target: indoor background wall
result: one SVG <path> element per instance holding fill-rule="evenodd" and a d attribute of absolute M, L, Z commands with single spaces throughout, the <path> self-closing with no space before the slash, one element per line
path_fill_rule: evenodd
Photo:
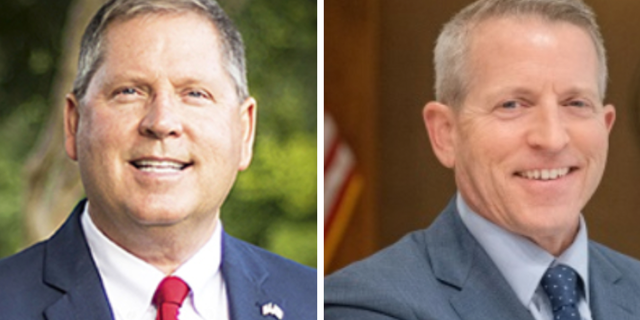
<path fill-rule="evenodd" d="M 454 0 L 445 1 L 431 0 L 325 0 L 325 110 L 333 114 L 345 138 L 353 147 L 366 180 L 363 196 L 337 257 L 327 271 L 332 271 L 352 261 L 360 259 L 396 241 L 407 232 L 428 226 L 449 200 L 455 191 L 452 173 L 440 165 L 431 150 L 421 116 L 422 106 L 433 97 L 432 49 L 441 26 L 455 13 L 472 1 Z M 616 105 L 617 119 L 610 139 L 609 161 L 600 187 L 584 211 L 591 238 L 640 259 L 640 131 L 640 18 L 640 2 L 635 0 L 586 0 L 596 13 L 608 52 L 610 76 L 606 102 Z"/>

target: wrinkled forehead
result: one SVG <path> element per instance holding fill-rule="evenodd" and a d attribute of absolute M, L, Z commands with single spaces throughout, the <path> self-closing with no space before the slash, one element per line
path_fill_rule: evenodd
<path fill-rule="evenodd" d="M 599 60 L 596 46 L 588 31 L 580 26 L 564 21 L 552 21 L 531 15 L 522 17 L 503 17 L 487 19 L 477 24 L 469 31 L 464 58 L 467 79 L 475 79 L 482 78 L 482 74 L 478 74 L 478 70 L 486 70 L 488 60 L 498 64 L 506 63 L 514 58 L 527 59 L 521 63 L 531 62 L 531 64 L 551 62 L 558 60 L 565 59 L 571 62 L 570 57 L 580 61 L 580 68 L 594 71 L 589 76 L 597 87 L 600 85 L 598 79 L 600 71 Z M 532 54 L 527 54 L 528 50 Z"/>
<path fill-rule="evenodd" d="M 155 14 L 142 16 L 113 23 L 106 32 L 101 64 L 91 81 L 89 91 L 96 93 L 95 89 L 110 87 L 118 83 L 136 83 L 142 85 L 149 85 L 160 79 L 170 80 L 172 84 L 199 83 L 216 89 L 226 97 L 237 100 L 233 79 L 226 72 L 222 58 L 219 36 L 214 26 L 207 20 L 192 14 L 182 14 L 160 15 Z"/>
<path fill-rule="evenodd" d="M 215 26 L 202 16 L 192 13 L 155 13 L 140 15 L 127 19 L 112 22 L 105 31 L 101 47 L 101 64 L 98 69 L 114 69 L 113 72 L 121 72 L 125 70 L 172 70 L 176 72 L 199 73 L 205 71 L 216 71 L 222 69 L 222 59 L 219 36 Z M 102 70 L 110 75 L 112 70 Z"/>
<path fill-rule="evenodd" d="M 140 29 L 144 29 L 147 25 L 160 21 L 164 23 L 179 21 L 177 18 L 185 18 L 185 20 L 196 20 L 204 22 L 207 27 L 207 31 L 212 31 L 212 33 L 197 32 L 203 30 L 193 30 L 193 33 L 203 34 L 202 41 L 209 41 L 207 38 L 214 39 L 219 52 L 223 44 L 221 35 L 216 25 L 205 13 L 191 10 L 172 10 L 170 11 L 161 11 L 141 12 L 126 16 L 120 16 L 111 20 L 105 25 L 103 34 L 102 43 L 103 52 L 106 52 L 110 41 L 113 37 L 112 30 L 126 24 L 127 32 L 132 33 L 139 32 Z"/>
<path fill-rule="evenodd" d="M 535 14 L 522 14 L 518 15 L 506 15 L 489 17 L 470 23 L 466 32 L 465 51 L 466 53 L 463 62 L 468 69 L 474 69 L 474 51 L 485 50 L 489 47 L 495 45 L 495 40 L 497 32 L 507 32 L 520 29 L 531 30 L 545 30 L 557 34 L 563 29 L 572 29 L 578 36 L 583 35 L 584 39 L 588 39 L 588 44 L 582 48 L 584 53 L 594 58 L 593 61 L 596 71 L 595 75 L 601 97 L 604 98 L 606 75 L 607 70 L 598 48 L 597 42 L 594 36 L 586 26 L 572 21 L 558 19 L 554 20 Z M 513 45 L 516 45 L 517 41 L 521 39 L 521 35 L 516 32 L 512 32 Z M 537 41 L 543 41 L 547 40 L 541 31 Z"/>

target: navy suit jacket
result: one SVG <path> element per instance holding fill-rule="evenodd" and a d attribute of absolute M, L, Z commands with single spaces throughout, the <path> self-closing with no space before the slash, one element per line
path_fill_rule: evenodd
<path fill-rule="evenodd" d="M 80 218 L 85 201 L 81 201 L 63 226 L 49 239 L 13 256 L 0 261 L 0 320 L 33 320 L 37 319 L 58 320 L 113 320 L 112 312 L 81 227 Z M 227 235 L 223 233 L 222 272 L 227 288 L 230 317 L 234 320 L 261 320 L 276 319 L 272 316 L 263 316 L 261 310 L 263 305 L 271 302 L 279 306 L 284 314 L 283 319 L 317 319 L 317 274 L 315 270 L 305 267 Z"/>
<path fill-rule="evenodd" d="M 519 319 L 534 320 L 528 310 L 520 301 L 488 255 L 466 228 L 460 218 L 454 200 L 447 207 L 428 229 L 411 233 L 395 244 L 371 257 L 339 271 L 325 279 L 325 320 L 344 319 L 356 320 L 361 319 L 381 320 L 398 319 L 445 320 L 484 320 Z M 590 241 L 589 250 L 590 306 L 594 320 L 623 320 L 640 319 L 640 262 Z"/>

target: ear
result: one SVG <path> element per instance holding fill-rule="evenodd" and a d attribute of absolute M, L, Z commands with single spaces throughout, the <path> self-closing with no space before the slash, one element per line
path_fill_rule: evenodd
<path fill-rule="evenodd" d="M 423 119 L 428 133 L 432 148 L 436 156 L 445 167 L 453 168 L 455 163 L 455 141 L 454 137 L 455 131 L 455 115 L 453 110 L 448 106 L 438 102 L 429 102 L 423 109 Z"/>
<path fill-rule="evenodd" d="M 64 111 L 64 121 L 65 143 L 65 148 L 67 154 L 72 160 L 77 161 L 78 157 L 77 153 L 76 140 L 79 118 L 79 104 L 76 98 L 73 94 L 68 94 L 66 97 L 66 103 Z"/>
<path fill-rule="evenodd" d="M 615 107 L 613 105 L 609 104 L 604 107 L 604 115 L 605 125 L 609 133 L 611 130 L 615 121 L 616 115 Z"/>
<path fill-rule="evenodd" d="M 239 170 L 241 171 L 247 169 L 250 164 L 252 158 L 256 127 L 257 107 L 257 103 L 253 97 L 248 97 L 241 106 L 240 112 L 242 131 L 242 144 L 241 157 L 239 165 Z"/>

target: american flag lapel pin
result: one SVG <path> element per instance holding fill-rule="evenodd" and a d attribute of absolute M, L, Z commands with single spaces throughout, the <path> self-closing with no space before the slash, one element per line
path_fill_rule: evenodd
<path fill-rule="evenodd" d="M 263 304 L 261 309 L 262 315 L 266 317 L 268 316 L 272 316 L 278 320 L 282 320 L 284 316 L 284 312 L 283 311 L 278 305 L 273 303 L 274 302 L 270 302 L 265 304 Z"/>

